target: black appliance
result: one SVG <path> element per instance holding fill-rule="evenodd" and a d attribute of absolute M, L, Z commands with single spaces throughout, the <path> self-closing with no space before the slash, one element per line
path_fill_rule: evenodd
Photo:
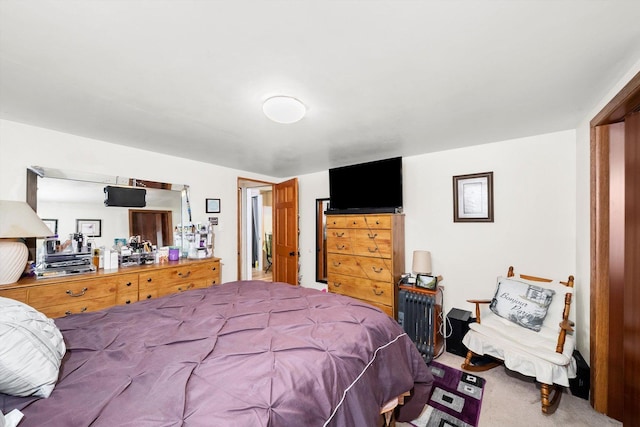
<path fill-rule="evenodd" d="M 452 308 L 447 315 L 448 322 L 445 325 L 450 326 L 451 330 L 447 331 L 446 344 L 446 350 L 451 353 L 455 354 L 459 356 L 466 357 L 467 353 L 467 349 L 462 342 L 463 337 L 469 331 L 469 324 L 475 321 L 475 318 L 471 318 L 471 312 L 456 308 Z"/>
<path fill-rule="evenodd" d="M 146 189 L 111 186 L 105 186 L 104 189 L 105 197 L 104 202 L 105 206 L 126 207 L 137 207 L 141 208 L 146 206 Z"/>
<path fill-rule="evenodd" d="M 577 377 L 569 380 L 571 394 L 578 397 L 588 400 L 589 399 L 590 385 L 590 369 L 584 358 L 582 356 L 577 350 L 574 350 L 573 355 L 577 365 Z"/>
<path fill-rule="evenodd" d="M 402 157 L 381 160 L 336 168 L 329 169 L 330 207 L 329 213 L 394 213 L 401 212 L 403 206 L 402 183 Z"/>

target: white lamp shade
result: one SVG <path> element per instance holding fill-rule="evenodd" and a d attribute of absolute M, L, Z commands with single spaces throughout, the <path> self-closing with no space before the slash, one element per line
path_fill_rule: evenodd
<path fill-rule="evenodd" d="M 13 240 L 30 237 L 46 237 L 52 234 L 51 230 L 47 227 L 27 203 L 18 201 L 10 201 L 0 200 L 0 285 L 12 283 L 16 282 L 25 270 L 28 258 L 28 250 L 24 242 Z"/>
<path fill-rule="evenodd" d="M 413 252 L 412 271 L 417 274 L 432 274 L 431 253 L 428 251 L 418 250 Z"/>
<path fill-rule="evenodd" d="M 273 121 L 284 124 L 289 124 L 294 123 L 302 119 L 306 113 L 306 108 L 304 104 L 295 98 L 287 96 L 274 96 L 266 100 L 263 105 L 263 111 L 266 116 Z"/>
<path fill-rule="evenodd" d="M 52 235 L 52 231 L 44 223 L 26 202 L 0 200 L 0 238 L 16 238 L 39 237 L 47 237 Z"/>

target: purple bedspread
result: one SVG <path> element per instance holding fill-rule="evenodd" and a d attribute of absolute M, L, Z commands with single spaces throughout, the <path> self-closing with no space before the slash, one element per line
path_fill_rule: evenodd
<path fill-rule="evenodd" d="M 325 425 L 357 427 L 378 425 L 380 407 L 388 400 L 410 389 L 413 395 L 401 409 L 401 419 L 415 419 L 427 401 L 433 378 L 415 347 L 396 322 L 375 308 L 351 298 L 283 284 L 257 281 L 241 281 L 186 292 L 130 305 L 56 319 L 68 349 L 62 365 L 59 381 L 49 399 L 23 398 L 0 395 L 0 406 L 5 413 L 17 407 L 26 414 L 19 427 L 38 426 L 321 426 Z"/>

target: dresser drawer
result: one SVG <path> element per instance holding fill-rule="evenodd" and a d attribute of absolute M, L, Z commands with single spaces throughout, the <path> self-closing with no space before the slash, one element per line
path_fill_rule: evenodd
<path fill-rule="evenodd" d="M 45 307 L 40 307 L 36 305 L 31 305 L 36 309 L 42 312 L 47 316 L 52 318 L 65 316 L 67 315 L 100 310 L 114 305 L 114 300 L 113 295 L 99 298 L 81 300 L 69 301 L 62 304 L 54 305 L 49 305 Z"/>
<path fill-rule="evenodd" d="M 220 284 L 221 282 L 221 273 L 220 262 L 221 261 L 217 260 L 207 264 L 207 269 L 209 270 L 210 276 L 207 277 L 207 283 L 206 287 L 213 285 Z"/>
<path fill-rule="evenodd" d="M 26 303 L 27 301 L 27 291 L 24 287 L 20 289 L 14 289 L 0 290 L 0 297 L 8 298 L 16 300 L 22 302 Z"/>
<path fill-rule="evenodd" d="M 393 289 L 393 285 L 388 282 L 380 282 L 362 278 L 356 278 L 348 276 L 344 276 L 337 274 L 330 274 L 328 278 L 328 287 L 331 292 L 342 294 L 370 302 L 375 302 L 379 304 L 392 306 L 394 300 Z"/>
<path fill-rule="evenodd" d="M 372 280 L 379 281 L 385 281 L 393 283 L 394 281 L 390 259 L 366 257 L 358 257 L 358 262 L 366 277 Z"/>
<path fill-rule="evenodd" d="M 184 282 L 165 287 L 158 288 L 157 296 L 160 297 L 167 295 L 183 292 L 190 290 L 204 288 L 210 286 L 209 279 L 201 279 L 197 280 L 185 281 Z"/>
<path fill-rule="evenodd" d="M 138 301 L 139 297 L 137 287 L 135 293 L 119 293 L 117 294 L 115 304 L 118 305 L 127 305 Z"/>
<path fill-rule="evenodd" d="M 345 255 L 333 254 L 328 258 L 327 269 L 328 274 L 340 274 L 359 277 L 366 277 L 366 275 L 357 261 L 357 257 L 350 255 Z"/>
<path fill-rule="evenodd" d="M 73 281 L 65 283 L 60 283 L 51 285 L 37 286 L 30 288 L 28 292 L 28 304 L 38 309 L 45 307 L 60 305 L 65 304 L 77 303 L 81 301 L 106 297 L 111 298 L 111 305 L 115 301 L 116 289 L 117 287 L 113 280 L 97 279 Z"/>
<path fill-rule="evenodd" d="M 146 272 L 140 274 L 139 285 L 140 292 L 145 292 L 149 289 L 153 289 L 159 287 L 166 287 L 170 285 L 184 281 L 189 281 L 199 279 L 205 279 L 212 275 L 210 268 L 211 264 L 199 264 L 197 265 L 183 265 Z"/>
<path fill-rule="evenodd" d="M 355 231 L 355 238 L 353 246 L 353 253 L 358 255 L 387 258 L 391 258 L 391 230 L 384 229 L 368 230 L 359 229 Z"/>
<path fill-rule="evenodd" d="M 328 229 L 339 228 L 346 228 L 346 226 L 348 218 L 347 216 L 337 215 L 327 215 L 326 225 Z"/>
<path fill-rule="evenodd" d="M 138 273 L 130 273 L 132 274 L 119 275 L 115 277 L 107 279 L 103 279 L 103 283 L 108 286 L 116 285 L 116 291 L 118 294 L 131 293 L 138 293 Z"/>
<path fill-rule="evenodd" d="M 348 228 L 377 229 L 391 229 L 391 216 L 387 215 L 352 215 L 345 219 L 345 226 Z"/>
<path fill-rule="evenodd" d="M 396 315 L 394 312 L 394 308 L 392 306 L 376 303 L 377 302 L 368 301 L 368 303 L 378 308 L 391 317 L 395 319 Z"/>
<path fill-rule="evenodd" d="M 329 232 L 327 236 L 327 252 L 332 253 L 353 254 L 353 244 L 356 239 L 352 239 L 349 230 L 343 229 L 336 229 Z"/>
<path fill-rule="evenodd" d="M 388 281 L 393 282 L 393 277 L 391 269 L 391 261 L 383 258 L 364 257 L 356 256 L 332 254 L 328 262 L 327 269 L 328 274 L 341 274 L 350 276 L 367 278 L 372 280 L 381 281 Z"/>

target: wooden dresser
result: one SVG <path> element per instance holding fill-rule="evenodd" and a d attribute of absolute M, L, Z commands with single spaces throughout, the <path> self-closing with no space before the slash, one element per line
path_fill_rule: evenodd
<path fill-rule="evenodd" d="M 329 291 L 360 299 L 378 307 L 394 318 L 397 316 L 397 284 L 404 269 L 405 263 L 404 240 L 404 214 L 361 214 L 339 215 L 327 214 L 327 266 Z"/>
<path fill-rule="evenodd" d="M 94 273 L 43 279 L 25 278 L 13 284 L 0 286 L 0 296 L 14 299 L 28 304 L 50 317 L 59 317 L 75 313 L 100 310 L 114 305 L 129 304 L 140 300 L 154 298 L 195 288 L 203 288 L 220 283 L 221 273 L 219 257 L 200 260 L 183 260 L 162 264 L 125 267 L 111 272 L 101 270 Z"/>

